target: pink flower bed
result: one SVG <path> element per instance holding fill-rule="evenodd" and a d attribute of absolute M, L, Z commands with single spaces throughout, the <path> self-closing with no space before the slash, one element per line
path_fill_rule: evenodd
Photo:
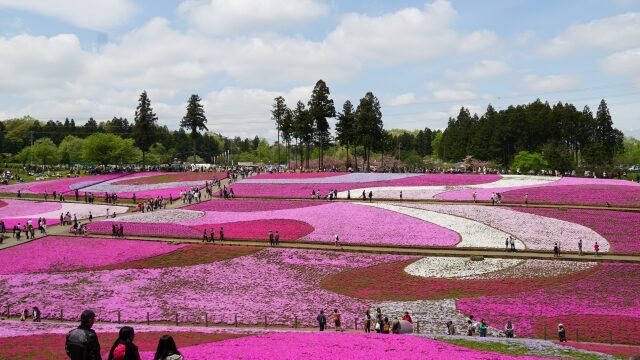
<path fill-rule="evenodd" d="M 457 307 L 463 314 L 472 314 L 478 319 L 484 318 L 490 325 L 501 329 L 509 319 L 513 322 L 517 334 L 524 336 L 534 335 L 533 327 L 535 323 L 545 318 L 556 318 L 561 321 L 563 316 L 574 317 L 599 315 L 613 319 L 617 317 L 635 317 L 640 321 L 640 265 L 606 263 L 602 265 L 601 269 L 592 275 L 577 281 L 548 288 L 530 291 L 516 292 L 510 295 L 486 296 L 457 300 Z M 635 329 L 618 329 L 617 326 L 626 326 L 621 322 L 611 321 L 605 326 L 611 330 L 623 332 L 635 332 Z"/>
<path fill-rule="evenodd" d="M 281 220 L 292 220 L 307 224 L 315 230 L 299 239 L 308 241 L 333 242 L 333 236 L 337 233 L 344 244 L 373 244 L 437 246 L 455 246 L 460 240 L 459 235 L 453 231 L 419 219 L 392 211 L 349 203 L 335 202 L 325 202 L 321 205 L 301 208 L 263 211 L 241 212 L 228 212 L 212 211 L 206 212 L 204 216 L 190 220 L 180 221 L 170 225 L 166 219 L 160 217 L 161 213 L 147 213 L 151 223 L 141 225 L 140 229 L 126 225 L 126 217 L 114 220 L 118 223 L 125 223 L 125 234 L 134 234 L 160 236 L 153 234 L 163 233 L 176 234 L 172 237 L 178 236 L 182 230 L 174 225 L 186 226 L 190 228 L 204 226 L 209 228 L 226 224 L 252 221 Z M 267 230 L 279 230 L 282 239 L 294 238 L 286 231 L 275 229 L 269 223 L 259 222 L 256 224 L 267 224 L 269 228 L 260 228 L 258 239 L 263 239 Z M 236 234 L 226 233 L 227 238 L 248 238 L 253 235 L 255 230 L 246 229 L 241 233 Z M 108 225 L 91 225 L 89 230 L 102 233 L 110 230 L 110 221 L 105 221 Z M 158 226 L 152 222 L 154 216 L 159 217 Z M 295 229 L 295 234 L 301 234 L 303 230 Z M 188 234 L 192 234 L 190 230 L 183 230 Z"/>
<path fill-rule="evenodd" d="M 81 203 L 53 202 L 7 199 L 5 207 L 0 208 L 0 220 L 4 220 L 6 228 L 10 228 L 17 224 L 24 225 L 30 218 L 37 228 L 37 222 L 40 217 L 45 218 L 48 226 L 54 225 L 60 222 L 59 218 L 60 214 L 69 212 L 72 216 L 76 214 L 79 220 L 88 217 L 89 211 L 93 212 L 94 216 L 104 215 L 108 207 L 111 212 L 123 213 L 129 210 L 125 207 L 87 204 Z"/>
<path fill-rule="evenodd" d="M 62 209 L 62 204 L 58 202 L 31 201 L 29 200 L 3 199 L 7 206 L 0 208 L 0 219 L 12 217 L 24 217 L 33 214 L 38 214 L 55 211 Z"/>
<path fill-rule="evenodd" d="M 102 182 L 114 179 L 123 176 L 123 174 L 106 174 L 104 175 L 96 175 L 73 178 L 68 178 L 16 184 L 4 186 L 0 186 L 0 193 L 16 193 L 20 189 L 22 193 L 41 194 L 47 192 L 51 195 L 55 191 L 58 193 L 63 193 Z"/>
<path fill-rule="evenodd" d="M 12 274 L 65 271 L 120 263 L 164 254 L 183 247 L 183 245 L 172 245 L 158 242 L 123 240 L 111 240 L 107 239 L 55 236 L 47 236 L 47 237 L 9 248 L 0 251 L 0 274 Z"/>
<path fill-rule="evenodd" d="M 607 239 L 611 247 L 610 251 L 618 253 L 640 253 L 640 239 L 638 236 L 638 230 L 640 227 L 640 213 L 636 212 L 609 211 L 599 210 L 573 209 L 560 210 L 552 208 L 525 208 L 515 207 L 511 210 L 549 217 L 571 222 L 585 226 L 595 231 Z M 583 244 L 584 251 L 593 252 L 593 244 Z M 577 243 L 577 239 L 572 239 L 574 243 Z"/>
<path fill-rule="evenodd" d="M 436 195 L 435 198 L 441 200 L 457 200 L 470 201 L 474 192 L 476 192 L 477 200 L 490 201 L 492 193 L 498 193 L 505 194 L 509 192 L 519 191 L 523 195 L 536 189 L 542 193 L 546 191 L 555 192 L 551 188 L 563 186 L 577 187 L 588 186 L 609 187 L 628 186 L 632 186 L 640 188 L 640 185 L 629 181 L 610 179 L 598 179 L 570 177 L 563 177 L 560 180 L 541 185 L 516 186 L 512 187 L 467 189 L 448 191 Z M 518 202 L 522 202 L 524 198 L 520 197 L 512 200 Z"/>
<path fill-rule="evenodd" d="M 592 185 L 575 185 L 553 186 L 544 186 L 527 189 L 521 189 L 509 191 L 503 193 L 503 201 L 508 202 L 523 202 L 524 195 L 528 193 L 528 201 L 531 203 L 552 203 L 588 205 L 597 205 L 604 206 L 608 201 L 614 206 L 640 206 L 640 186 L 614 185 L 602 185 L 594 184 Z"/>
<path fill-rule="evenodd" d="M 206 211 L 239 212 L 266 211 L 289 209 L 294 209 L 312 206 L 316 206 L 326 204 L 324 201 L 288 201 L 274 200 L 270 201 L 250 200 L 211 200 L 184 207 L 182 209 L 187 210 Z"/>
<path fill-rule="evenodd" d="M 327 332 L 321 333 L 297 332 L 293 333 L 272 333 L 263 335 L 235 338 L 212 343 L 187 347 L 180 350 L 186 359 L 193 360 L 205 360 L 217 358 L 224 359 L 297 359 L 370 359 L 374 358 L 411 359 L 493 359 L 497 360 L 508 359 L 541 359 L 536 357 L 504 355 L 499 353 L 476 350 L 445 343 L 422 337 L 407 335 L 395 335 Z M 153 359 L 153 354 L 149 352 L 141 355 L 144 360 Z"/>
<path fill-rule="evenodd" d="M 310 198 L 313 190 L 320 191 L 323 196 L 333 189 L 339 192 L 356 189 L 392 186 L 447 186 L 470 185 L 486 183 L 499 180 L 501 176 L 495 175 L 472 175 L 426 174 L 386 181 L 366 181 L 366 177 L 361 178 L 365 181 L 360 182 L 338 183 L 292 183 L 285 184 L 269 183 L 244 183 L 240 182 L 231 186 L 234 190 L 236 196 L 243 197 L 265 197 L 288 198 Z M 353 192 L 350 197 L 356 198 L 362 194 Z"/>
<path fill-rule="evenodd" d="M 149 269 L 108 270 L 49 274 L 45 273 L 0 275 L 0 302 L 15 304 L 11 309 L 17 313 L 26 306 L 39 306 L 45 318 L 58 317 L 62 307 L 65 318 L 76 320 L 83 309 L 92 308 L 100 320 L 116 321 L 118 310 L 125 321 L 144 322 L 149 311 L 151 320 L 169 320 L 174 318 L 176 312 L 200 317 L 207 313 L 211 322 L 233 323 L 235 314 L 241 324 L 260 324 L 266 315 L 270 324 L 292 325 L 296 316 L 302 326 L 315 326 L 315 316 L 320 309 L 327 310 L 337 308 L 342 311 L 344 321 L 351 323 L 356 317 L 361 318 L 363 311 L 371 305 L 368 301 L 352 298 L 322 289 L 320 283 L 326 276 L 350 269 L 371 266 L 385 262 L 408 259 L 402 256 L 310 251 L 271 248 L 249 255 L 212 263 L 191 266 Z M 57 251 L 58 259 L 64 256 Z"/>

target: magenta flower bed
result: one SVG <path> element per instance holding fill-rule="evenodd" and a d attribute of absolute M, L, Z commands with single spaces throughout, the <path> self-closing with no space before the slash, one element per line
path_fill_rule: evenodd
<path fill-rule="evenodd" d="M 0 186 L 0 193 L 16 193 L 20 189 L 22 193 L 41 194 L 47 192 L 51 195 L 55 191 L 58 193 L 68 192 L 76 189 L 77 188 L 89 186 L 98 183 L 114 179 L 123 176 L 123 174 L 106 174 L 104 175 L 97 175 L 72 178 L 68 178 L 25 183 L 15 184 L 4 186 Z"/>
<path fill-rule="evenodd" d="M 233 222 L 217 224 L 201 225 L 191 226 L 202 236 L 204 229 L 208 232 L 213 228 L 216 233 L 216 237 L 219 237 L 219 229 L 224 226 L 225 238 L 230 239 L 244 239 L 248 240 L 255 239 L 268 241 L 268 231 L 279 232 L 281 240 L 294 240 L 301 239 L 315 229 L 307 223 L 301 221 L 286 219 L 272 219 L 270 220 L 260 220 Z"/>
<path fill-rule="evenodd" d="M 266 211 L 301 208 L 305 207 L 322 205 L 327 203 L 320 201 L 288 201 L 274 200 L 270 201 L 250 200 L 216 200 L 206 201 L 181 208 L 185 210 L 208 211 L 239 212 Z"/>
<path fill-rule="evenodd" d="M 484 318 L 490 325 L 501 329 L 507 321 L 511 320 L 514 324 L 517 334 L 524 336 L 533 336 L 533 325 L 544 318 L 562 318 L 562 316 L 574 317 L 582 315 L 598 315 L 609 316 L 613 318 L 623 316 L 640 318 L 640 265 L 606 263 L 602 265 L 601 269 L 592 275 L 574 282 L 544 289 L 514 293 L 507 296 L 485 296 L 477 298 L 462 299 L 457 301 L 457 307 L 463 314 L 472 314 L 479 319 Z M 624 332 L 625 329 L 617 329 L 618 323 L 612 321 L 606 326 L 610 329 Z M 636 328 L 625 331 L 635 332 Z"/>
<path fill-rule="evenodd" d="M 275 358 L 280 359 L 325 359 L 329 360 L 342 359 L 385 359 L 390 358 L 395 360 L 406 359 L 493 359 L 497 360 L 510 359 L 541 359 L 536 357 L 506 355 L 494 352 L 480 351 L 421 337 L 408 335 L 397 335 L 325 332 L 321 333 L 297 332 L 293 333 L 273 333 L 256 336 L 243 337 L 179 349 L 184 357 L 189 360 L 228 359 L 258 359 L 271 360 Z M 149 352 L 141 355 L 144 360 L 153 359 L 153 354 Z"/>
<path fill-rule="evenodd" d="M 118 221 L 117 219 L 114 221 L 99 221 L 88 224 L 87 228 L 90 233 L 109 235 L 112 234 L 112 224 L 123 225 L 123 232 L 125 236 L 145 236 L 158 237 L 181 238 L 200 238 L 202 234 L 192 227 L 171 223 L 152 223 L 130 222 Z"/>
<path fill-rule="evenodd" d="M 393 186 L 447 186 L 470 185 L 486 183 L 499 180 L 501 176 L 495 175 L 473 175 L 427 174 L 386 181 L 339 183 L 294 183 L 284 184 L 262 183 L 252 184 L 239 182 L 231 186 L 234 191 L 236 196 L 243 197 L 265 197 L 288 198 L 310 198 L 313 190 L 320 191 L 323 196 L 327 194 L 332 190 L 336 190 L 339 192 L 356 189 Z M 361 193 L 352 192 L 351 197 L 356 199 Z M 375 198 L 375 189 L 373 189 L 373 194 Z"/>
<path fill-rule="evenodd" d="M 640 206 L 640 186 L 604 185 L 595 185 L 584 185 L 546 186 L 508 191 L 502 194 L 504 202 L 522 202 L 525 194 L 528 194 L 528 201 L 531 203 L 552 203 L 590 205 L 597 205 L 604 206 L 608 201 L 614 206 Z"/>
<path fill-rule="evenodd" d="M 185 225 L 165 223 L 151 223 L 111 222 L 105 221 L 92 223 L 88 226 L 89 232 L 108 235 L 112 233 L 112 224 L 123 225 L 125 236 L 146 236 L 176 238 L 182 238 L 201 239 L 205 228 L 208 235 L 211 229 L 215 230 L 217 240 L 219 237 L 219 231 L 222 226 L 225 230 L 225 239 L 259 240 L 268 240 L 267 231 L 276 231 L 280 232 L 280 240 L 296 240 L 305 236 L 313 231 L 313 227 L 305 222 L 287 219 L 272 219 L 270 220 L 259 220 L 202 224 L 189 226 Z"/>
<path fill-rule="evenodd" d="M 571 209 L 561 210 L 550 208 L 527 208 L 513 207 L 512 210 L 534 214 L 567 221 L 579 224 L 587 227 L 595 231 L 607 239 L 611 247 L 610 251 L 620 253 L 640 253 L 640 238 L 638 235 L 638 229 L 640 229 L 640 213 L 635 212 L 612 211 L 577 209 Z M 593 252 L 593 244 L 583 244 L 584 251 Z M 576 244 L 578 239 L 572 239 Z"/>
<path fill-rule="evenodd" d="M 183 247 L 183 245 L 172 245 L 165 243 L 145 241 L 121 240 L 56 236 L 47 237 L 9 248 L 0 251 L 0 274 L 11 274 L 64 271 L 96 267 L 146 258 L 167 253 Z"/>
<path fill-rule="evenodd" d="M 177 313 L 202 317 L 206 311 L 209 315 L 209 321 L 233 323 L 235 314 L 241 324 L 260 324 L 266 315 L 270 324 L 292 325 L 296 316 L 302 326 L 314 326 L 317 310 L 338 308 L 342 311 L 345 322 L 352 322 L 356 317 L 361 318 L 363 311 L 371 305 L 368 301 L 344 296 L 322 289 L 320 283 L 327 276 L 349 269 L 366 267 L 386 262 L 409 259 L 402 256 L 294 250 L 269 248 L 256 253 L 227 260 L 193 266 L 147 269 L 107 270 L 49 274 L 45 273 L 0 275 L 0 303 L 11 303 L 16 314 L 25 306 L 39 306 L 45 317 L 59 317 L 61 307 L 66 318 L 76 320 L 83 309 L 92 308 L 100 319 L 115 321 L 119 310 L 124 321 L 145 322 L 149 311 L 151 320 L 172 320 Z M 117 258 L 107 250 L 106 257 Z M 133 251 L 137 247 L 130 246 L 128 251 Z M 57 259 L 65 257 L 58 252 Z"/>

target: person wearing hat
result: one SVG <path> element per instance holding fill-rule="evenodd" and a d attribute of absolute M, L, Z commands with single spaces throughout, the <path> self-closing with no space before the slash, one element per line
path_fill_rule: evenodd
<path fill-rule="evenodd" d="M 80 324 L 77 329 L 72 330 L 67 334 L 65 348 L 68 357 L 72 360 L 102 360 L 100 350 L 100 346 L 97 335 L 93 329 L 91 329 L 95 321 L 95 313 L 91 310 L 86 310 L 82 312 L 80 319 Z"/>

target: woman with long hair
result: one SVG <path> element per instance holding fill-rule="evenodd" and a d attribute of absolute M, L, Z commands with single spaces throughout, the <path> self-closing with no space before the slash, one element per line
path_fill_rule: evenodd
<path fill-rule="evenodd" d="M 120 329 L 118 338 L 112 346 L 108 356 L 108 360 L 140 360 L 140 356 L 138 351 L 138 347 L 133 343 L 134 335 L 134 329 L 129 326 L 125 326 Z"/>
<path fill-rule="evenodd" d="M 159 340 L 156 352 L 153 360 L 182 360 L 184 359 L 180 352 L 177 349 L 174 339 L 169 335 L 163 335 Z"/>

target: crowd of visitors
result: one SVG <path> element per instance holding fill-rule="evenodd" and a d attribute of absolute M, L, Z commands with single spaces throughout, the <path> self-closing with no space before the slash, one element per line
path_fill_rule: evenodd
<path fill-rule="evenodd" d="M 97 333 L 92 329 L 95 322 L 96 316 L 92 310 L 84 310 L 80 317 L 80 325 L 76 328 L 67 333 L 65 344 L 65 350 L 68 357 L 72 360 L 102 360 L 100 344 Z M 119 331 L 118 337 L 111 346 L 107 356 L 107 360 L 141 360 L 138 347 L 134 342 L 135 334 L 134 329 L 130 326 L 123 326 Z M 183 357 L 178 349 L 172 336 L 168 335 L 162 335 L 158 341 L 154 358 L 154 360 L 183 360 Z"/>

